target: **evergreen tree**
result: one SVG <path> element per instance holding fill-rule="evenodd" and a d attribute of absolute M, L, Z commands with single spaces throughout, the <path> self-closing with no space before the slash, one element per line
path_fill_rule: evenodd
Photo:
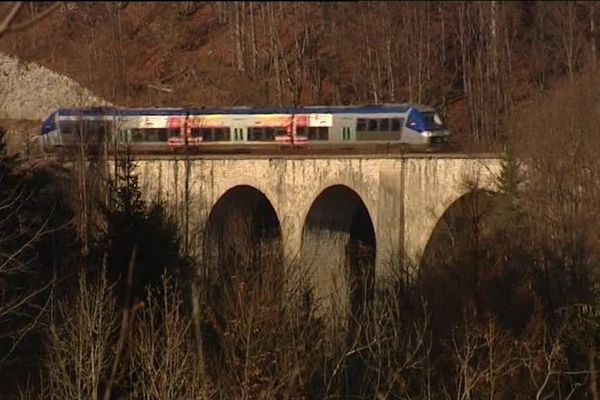
<path fill-rule="evenodd" d="M 147 286 L 158 288 L 163 273 L 181 278 L 191 270 L 191 261 L 180 253 L 181 241 L 176 221 L 168 215 L 162 203 L 154 201 L 149 204 L 143 200 L 131 155 L 127 154 L 119 161 L 117 177 L 109 185 L 111 192 L 110 207 L 104 208 L 104 217 L 106 221 L 106 230 L 100 239 L 99 246 L 107 255 L 107 265 L 110 277 L 114 280 L 119 280 L 122 288 L 120 295 L 124 296 L 130 263 L 133 263 L 132 288 L 131 301 L 145 298 Z"/>
<path fill-rule="evenodd" d="M 496 210 L 496 215 L 501 226 L 508 230 L 508 235 L 512 229 L 518 229 L 522 226 L 524 214 L 520 204 L 520 187 L 523 182 L 522 167 L 521 163 L 517 159 L 513 148 L 510 144 L 507 148 L 506 153 L 501 165 L 501 170 L 497 179 L 498 191 Z"/>

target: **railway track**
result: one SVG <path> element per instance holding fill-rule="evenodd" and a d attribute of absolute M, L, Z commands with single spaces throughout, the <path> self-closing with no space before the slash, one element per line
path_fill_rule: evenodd
<path fill-rule="evenodd" d="M 351 146 L 345 145 L 327 145 L 299 147 L 281 146 L 247 145 L 234 147 L 230 145 L 212 145 L 199 148 L 184 148 L 170 149 L 165 146 L 147 146 L 129 149 L 130 154 L 136 159 L 221 159 L 274 158 L 295 159 L 318 158 L 498 158 L 502 155 L 495 153 L 471 152 L 463 152 L 448 146 L 440 148 L 420 148 L 403 144 L 385 145 L 374 145 Z M 32 162 L 44 160 L 66 161 L 78 158 L 81 150 L 77 147 L 64 147 L 52 152 L 33 155 L 29 158 Z M 106 157 L 112 160 L 115 156 L 126 154 L 128 150 L 126 147 L 110 148 L 104 149 L 97 147 L 88 149 L 86 153 L 90 159 Z"/>
<path fill-rule="evenodd" d="M 248 145 L 236 146 L 215 144 L 211 143 L 200 146 L 195 146 L 171 148 L 165 145 L 155 145 L 149 144 L 137 145 L 129 147 L 121 145 L 116 146 L 86 145 L 85 152 L 90 155 L 122 153 L 129 153 L 133 155 L 255 155 L 291 156 L 316 155 L 340 155 L 373 154 L 381 155 L 390 154 L 447 154 L 460 152 L 458 148 L 450 145 L 416 146 L 401 144 L 355 144 L 351 145 L 345 144 L 327 144 L 296 146 L 271 144 L 265 145 Z M 58 146 L 48 153 L 62 155 L 80 153 L 81 149 L 78 145 L 72 146 Z"/>

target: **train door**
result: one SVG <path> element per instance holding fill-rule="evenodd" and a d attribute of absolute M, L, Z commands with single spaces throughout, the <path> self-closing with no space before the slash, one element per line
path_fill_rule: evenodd
<path fill-rule="evenodd" d="M 356 139 L 356 133 L 354 127 L 350 126 L 342 126 L 341 129 L 341 140 L 345 142 L 346 141 L 355 141 Z"/>
<path fill-rule="evenodd" d="M 232 141 L 237 142 L 246 141 L 247 139 L 247 132 L 245 128 L 243 127 L 234 127 L 232 133 Z"/>

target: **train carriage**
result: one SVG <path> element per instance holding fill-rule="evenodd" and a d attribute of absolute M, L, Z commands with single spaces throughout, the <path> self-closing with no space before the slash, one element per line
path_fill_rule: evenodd
<path fill-rule="evenodd" d="M 57 147 L 67 147 L 80 144 L 127 143 L 134 149 L 160 149 L 228 147 L 315 147 L 343 145 L 352 147 L 367 144 L 403 144 L 426 146 L 447 144 L 450 134 L 435 108 L 417 104 L 406 103 L 360 106 L 314 106 L 290 108 L 256 108 L 244 107 L 222 108 L 152 108 L 146 109 L 112 108 L 89 108 L 59 109 L 42 122 L 41 135 L 42 144 L 47 151 Z"/>

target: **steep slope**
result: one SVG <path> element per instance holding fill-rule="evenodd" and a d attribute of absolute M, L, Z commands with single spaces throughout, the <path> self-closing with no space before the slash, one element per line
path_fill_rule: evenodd
<path fill-rule="evenodd" d="M 540 88 L 545 89 L 555 80 L 585 68 L 595 47 L 595 38 L 587 34 L 591 4 L 542 4 L 527 2 L 455 2 L 367 2 L 363 3 L 243 2 L 147 2 L 79 3 L 67 2 L 63 7 L 27 30 L 9 34 L 0 40 L 0 50 L 25 60 L 34 61 L 72 79 L 113 103 L 136 106 L 311 104 L 345 104 L 416 101 L 434 105 L 442 110 L 458 140 L 464 143 L 495 143 L 510 129 L 510 111 Z M 45 5 L 33 2 L 23 9 L 21 19 L 37 13 Z"/>
<path fill-rule="evenodd" d="M 104 100 L 99 98 L 72 80 L 35 63 L 21 62 L 17 59 L 0 53 L 0 76 L 2 76 L 2 85 L 0 85 L 0 118 L 35 120 L 41 120 L 58 107 L 67 107 L 83 105 L 110 105 Z"/>

